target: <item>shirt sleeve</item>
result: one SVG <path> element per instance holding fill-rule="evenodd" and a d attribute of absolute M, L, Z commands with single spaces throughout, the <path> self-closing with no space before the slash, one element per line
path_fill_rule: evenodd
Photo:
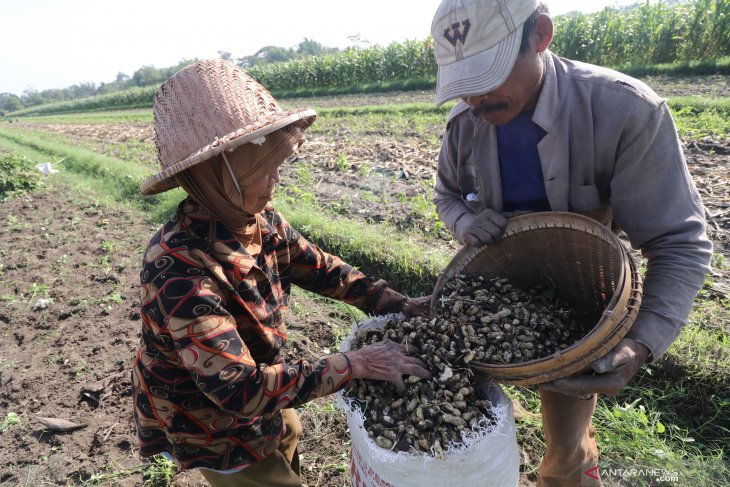
<path fill-rule="evenodd" d="M 248 317 L 239 317 L 239 325 L 228 310 L 234 300 L 239 299 L 236 293 L 221 287 L 219 281 L 202 266 L 196 266 L 194 258 L 186 257 L 184 266 L 179 261 L 175 268 L 185 271 L 176 273 L 173 268 L 158 277 L 159 281 L 149 285 L 145 307 L 147 315 L 155 317 L 156 326 L 180 366 L 187 370 L 200 391 L 222 409 L 242 417 L 255 417 L 287 407 L 294 407 L 313 399 L 331 394 L 343 388 L 352 378 L 352 372 L 346 358 L 340 354 L 317 360 L 300 360 L 293 364 L 268 364 L 255 362 L 238 328 L 257 325 L 245 322 Z"/>
<path fill-rule="evenodd" d="M 453 120 L 447 125 L 447 129 L 444 135 L 438 159 L 437 174 L 437 179 L 434 189 L 434 202 L 440 219 L 453 233 L 457 234 L 457 224 L 461 218 L 472 213 L 471 209 L 464 204 L 458 177 L 458 154 L 456 141 L 458 137 L 458 120 Z"/>
<path fill-rule="evenodd" d="M 639 248 L 647 259 L 647 269 L 644 281 L 642 303 L 635 322 L 628 335 L 649 348 L 655 361 L 663 354 L 679 334 L 688 317 L 693 301 L 708 271 L 713 247 L 705 232 L 704 208 L 685 162 L 681 145 L 670 113 L 665 103 L 661 102 L 644 120 L 635 121 L 627 131 L 626 142 L 619 145 L 614 175 L 611 182 L 611 204 L 616 222 L 627 234 L 633 247 Z"/>
<path fill-rule="evenodd" d="M 288 244 L 288 264 L 292 282 L 302 288 L 352 305 L 370 314 L 383 314 L 402 311 L 406 300 L 405 296 L 388 287 L 388 283 L 384 280 L 373 276 L 367 276 L 354 267 L 344 262 L 340 257 L 327 253 L 305 238 L 295 229 L 288 224 L 280 214 L 279 234 L 283 234 Z M 287 259 L 280 255 L 278 260 L 281 267 Z"/>

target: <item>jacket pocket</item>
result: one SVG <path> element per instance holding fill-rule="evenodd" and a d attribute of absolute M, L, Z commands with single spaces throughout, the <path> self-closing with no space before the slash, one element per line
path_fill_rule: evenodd
<path fill-rule="evenodd" d="M 484 208 L 483 198 L 480 192 L 480 187 L 478 178 L 476 173 L 476 169 L 470 158 L 467 162 L 459 167 L 458 176 L 458 182 L 461 194 L 462 201 L 473 213 L 480 213 Z"/>
<path fill-rule="evenodd" d="M 600 195 L 598 189 L 593 185 L 570 185 L 570 201 L 569 203 L 571 211 L 578 213 L 593 219 L 609 227 L 613 227 L 613 221 L 612 208 L 607 204 L 603 204 L 600 199 Z"/>
<path fill-rule="evenodd" d="M 570 210 L 576 212 L 598 210 L 604 206 L 601 201 L 598 189 L 595 185 L 591 184 L 585 185 L 577 185 L 572 184 L 570 185 L 569 204 Z"/>

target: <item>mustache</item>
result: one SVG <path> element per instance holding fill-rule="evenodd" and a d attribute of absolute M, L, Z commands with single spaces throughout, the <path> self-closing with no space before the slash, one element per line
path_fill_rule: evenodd
<path fill-rule="evenodd" d="M 497 102 L 485 102 L 478 105 L 470 109 L 471 113 L 476 116 L 480 116 L 493 113 L 508 108 L 508 104 L 502 100 Z"/>

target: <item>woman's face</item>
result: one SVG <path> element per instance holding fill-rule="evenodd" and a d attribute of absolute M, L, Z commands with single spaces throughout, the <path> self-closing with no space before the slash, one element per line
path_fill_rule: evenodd
<path fill-rule="evenodd" d="M 274 167 L 265 167 L 258 170 L 249 177 L 238 181 L 243 197 L 243 208 L 247 213 L 256 214 L 264 210 L 275 194 L 276 186 L 280 181 L 279 168 L 279 164 Z"/>

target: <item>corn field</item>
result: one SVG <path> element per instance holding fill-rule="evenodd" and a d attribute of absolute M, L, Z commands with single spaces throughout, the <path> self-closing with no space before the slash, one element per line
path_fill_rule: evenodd
<path fill-rule="evenodd" d="M 398 79 L 431 78 L 435 73 L 435 64 L 431 40 L 423 41 L 408 41 L 401 43 L 393 43 L 386 47 L 375 47 L 364 49 L 352 48 L 334 55 L 307 58 L 281 63 L 258 65 L 247 70 L 249 74 L 271 89 L 290 89 L 325 86 L 349 86 L 357 84 L 372 83 Z"/>
<path fill-rule="evenodd" d="M 158 86 L 137 87 L 122 91 L 89 97 L 66 101 L 39 105 L 11 113 L 10 116 L 20 116 L 53 114 L 109 110 L 141 108 L 147 108 L 152 107 L 153 99 L 158 87 Z"/>
<path fill-rule="evenodd" d="M 555 17 L 555 32 L 551 49 L 563 57 L 605 66 L 631 65 L 636 66 L 640 65 L 716 59 L 730 54 L 730 0 L 699 0 L 672 4 L 659 3 L 652 5 L 647 2 L 636 7 L 619 9 L 607 8 L 593 15 L 578 14 Z"/>
<path fill-rule="evenodd" d="M 607 66 L 654 64 L 716 59 L 730 54 L 730 0 L 698 0 L 671 4 L 660 3 L 621 8 L 607 8 L 595 14 L 573 14 L 555 17 L 555 32 L 551 48 L 558 55 L 572 59 Z M 394 44 L 384 48 L 353 49 L 333 55 L 299 60 L 287 63 L 254 66 L 248 73 L 272 90 L 291 90 L 331 86 L 345 87 L 355 84 L 378 83 L 396 79 L 435 78 L 436 69 L 432 39 Z"/>
<path fill-rule="evenodd" d="M 577 13 L 554 17 L 555 31 L 551 47 L 556 54 L 572 59 L 610 67 L 643 66 L 653 64 L 713 60 L 730 55 L 730 0 L 696 0 L 671 3 L 644 3 L 637 6 L 621 8 L 608 8 L 593 14 Z M 425 40 L 394 43 L 386 47 L 351 48 L 333 55 L 304 58 L 288 62 L 257 65 L 248 69 L 248 73 L 273 92 L 312 90 L 322 88 L 345 88 L 368 84 L 376 85 L 394 81 L 420 80 L 435 83 L 436 67 L 431 37 Z M 42 105 L 14 112 L 9 115 L 14 116 L 144 107 L 151 107 L 156 85 L 65 102 Z"/>

